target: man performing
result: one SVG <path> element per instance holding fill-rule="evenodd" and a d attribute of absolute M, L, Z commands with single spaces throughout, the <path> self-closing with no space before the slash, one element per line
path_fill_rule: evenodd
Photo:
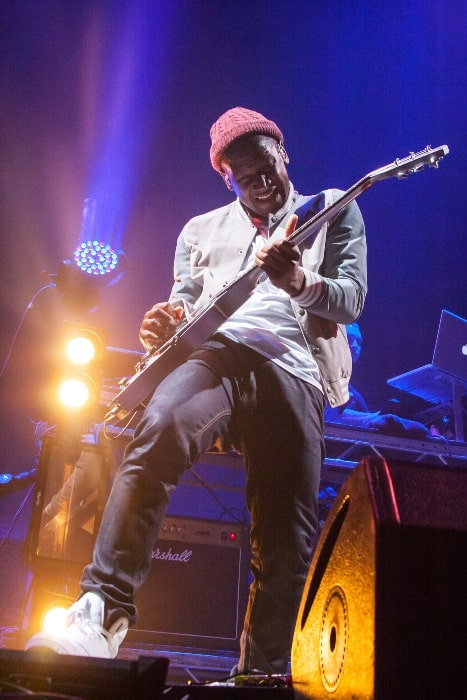
<path fill-rule="evenodd" d="M 246 499 L 251 518 L 252 580 L 242 636 L 237 672 L 286 673 L 298 608 L 312 556 L 312 541 L 317 526 L 320 471 L 324 455 L 323 414 L 326 399 L 332 407 L 346 403 L 352 363 L 344 326 L 360 316 L 367 291 L 365 227 L 358 207 L 354 201 L 298 247 L 288 240 L 297 223 L 301 224 L 341 194 L 336 190 L 326 190 L 315 196 L 298 195 L 288 177 L 283 135 L 276 124 L 253 110 L 237 107 L 225 112 L 211 127 L 211 163 L 236 198 L 231 204 L 191 219 L 180 233 L 175 254 L 175 282 L 168 301 L 155 304 L 144 316 L 139 336 L 146 348 L 159 347 L 175 332 L 180 321 L 205 303 L 253 261 L 265 274 L 247 300 L 184 362 L 164 378 L 153 393 L 115 479 L 95 545 L 93 560 L 84 570 L 81 582 L 83 594 L 69 610 L 65 631 L 55 634 L 41 633 L 32 638 L 26 648 L 47 647 L 59 653 L 114 658 L 129 626 L 136 621 L 135 595 L 148 573 L 152 551 L 172 493 L 181 477 L 214 443 L 234 446 L 244 457 L 246 473 Z"/>

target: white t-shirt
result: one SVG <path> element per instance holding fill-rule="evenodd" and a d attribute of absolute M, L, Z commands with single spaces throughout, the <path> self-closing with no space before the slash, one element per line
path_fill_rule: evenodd
<path fill-rule="evenodd" d="M 293 311 L 289 295 L 272 284 L 268 278 L 258 284 L 250 298 L 220 326 L 219 331 L 232 340 L 242 343 L 272 360 L 287 371 L 322 390 L 318 366 L 308 349 L 305 340 Z M 277 229 L 268 240 L 258 231 L 245 262 L 246 267 L 253 261 L 255 252 L 269 243 L 284 237 L 284 229 Z M 290 207 L 289 200 L 283 209 L 287 211 Z M 275 215 L 280 218 L 281 211 Z"/>

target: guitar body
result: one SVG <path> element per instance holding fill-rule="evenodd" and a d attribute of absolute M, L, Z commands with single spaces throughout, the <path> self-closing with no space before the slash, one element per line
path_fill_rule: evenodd
<path fill-rule="evenodd" d="M 189 357 L 191 353 L 210 337 L 248 298 L 253 291 L 262 274 L 258 266 L 254 265 L 239 274 L 236 279 L 216 294 L 208 305 L 197 311 L 193 319 L 180 325 L 173 337 L 157 350 L 147 353 L 139 363 L 134 374 L 109 404 L 109 410 L 104 421 L 122 420 L 141 406 L 165 377 Z M 397 159 L 392 163 L 368 174 L 331 203 L 298 228 L 288 239 L 298 245 L 307 239 L 338 214 L 341 210 L 375 182 L 393 177 L 401 179 L 421 170 L 427 165 L 431 167 L 438 167 L 438 163 L 450 150 L 444 145 L 434 149 L 428 146 L 418 153 L 412 153 L 404 159 Z"/>
<path fill-rule="evenodd" d="M 208 306 L 200 309 L 191 321 L 181 324 L 174 336 L 168 341 L 155 353 L 144 356 L 140 362 L 136 373 L 115 397 L 110 405 L 115 408 L 106 416 L 106 422 L 112 418 L 123 419 L 149 396 L 166 376 L 189 357 L 191 353 L 210 337 L 220 326 L 227 319 L 246 301 L 254 289 L 262 273 L 260 269 L 256 267 L 249 269 L 240 277 L 236 281 L 234 294 L 230 285 L 220 292 Z"/>

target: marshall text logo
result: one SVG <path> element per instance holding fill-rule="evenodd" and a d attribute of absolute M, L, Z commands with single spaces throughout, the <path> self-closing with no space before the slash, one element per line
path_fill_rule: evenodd
<path fill-rule="evenodd" d="M 168 550 L 162 551 L 157 547 L 152 553 L 152 559 L 159 560 L 163 560 L 174 561 L 182 563 L 188 563 L 190 560 L 192 554 L 192 550 L 186 550 L 186 549 L 182 552 L 173 552 L 171 546 Z"/>

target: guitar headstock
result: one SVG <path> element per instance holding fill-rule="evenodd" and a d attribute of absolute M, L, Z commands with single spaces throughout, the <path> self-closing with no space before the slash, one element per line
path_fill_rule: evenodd
<path fill-rule="evenodd" d="M 450 152 L 447 145 L 443 145 L 436 148 L 429 146 L 422 150 L 416 153 L 411 153 L 406 157 L 402 159 L 397 158 L 394 162 L 376 170 L 371 172 L 368 176 L 370 182 L 377 181 L 392 177 L 396 177 L 400 179 L 406 178 L 413 173 L 420 172 L 425 166 L 437 168 L 441 159 Z"/>

